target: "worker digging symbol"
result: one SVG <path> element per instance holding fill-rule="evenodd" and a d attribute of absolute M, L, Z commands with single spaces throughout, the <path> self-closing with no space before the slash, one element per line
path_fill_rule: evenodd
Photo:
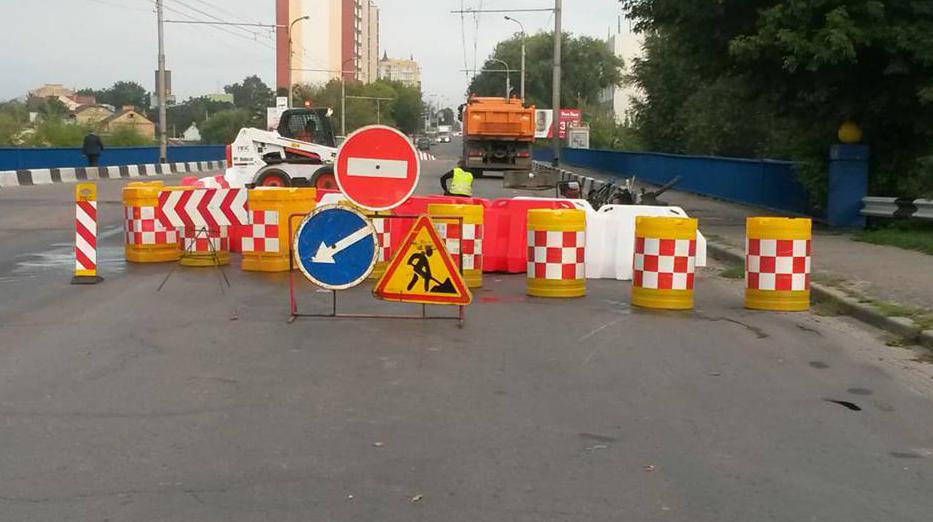
<path fill-rule="evenodd" d="M 472 296 L 465 283 L 461 274 L 428 216 L 421 216 L 417 220 L 394 256 L 374 289 L 374 295 L 381 299 L 391 301 L 428 304 L 467 305 L 471 302 Z"/>
<path fill-rule="evenodd" d="M 413 273 L 412 278 L 407 287 L 407 291 L 411 291 L 416 285 L 420 278 L 423 282 L 424 292 L 444 294 L 457 294 L 449 277 L 445 282 L 441 282 L 432 276 L 430 263 L 429 259 L 434 253 L 432 246 L 427 246 L 424 250 L 413 254 L 407 259 L 407 264 L 412 267 Z M 432 289 L 430 285 L 433 282 L 437 284 Z"/>

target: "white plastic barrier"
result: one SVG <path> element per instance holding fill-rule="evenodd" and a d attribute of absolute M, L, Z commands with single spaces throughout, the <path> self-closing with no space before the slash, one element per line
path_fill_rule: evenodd
<path fill-rule="evenodd" d="M 635 218 L 639 216 L 658 217 L 689 217 L 682 208 L 673 206 L 611 205 L 604 205 L 598 212 L 598 218 L 605 230 L 603 248 L 604 263 L 600 272 L 594 271 L 592 278 L 614 278 L 620 280 L 631 280 L 633 276 L 633 269 Z M 696 266 L 703 267 L 707 265 L 707 245 L 705 237 L 698 230 L 697 237 Z M 587 264 L 587 275 L 590 279 L 590 268 Z"/>
<path fill-rule="evenodd" d="M 323 195 L 318 203 L 317 207 L 328 205 L 336 205 L 342 202 L 348 201 L 345 195 L 339 192 L 335 193 L 327 193 Z"/>
<path fill-rule="evenodd" d="M 670 206 L 614 205 L 606 205 L 596 212 L 588 201 L 580 199 L 518 197 L 514 199 L 541 199 L 557 201 L 569 201 L 577 208 L 586 211 L 586 279 L 606 279 L 631 280 L 633 275 L 635 216 L 654 216 L 689 217 L 682 208 Z M 707 266 L 707 247 L 705 238 L 698 232 L 697 241 L 696 266 Z"/>

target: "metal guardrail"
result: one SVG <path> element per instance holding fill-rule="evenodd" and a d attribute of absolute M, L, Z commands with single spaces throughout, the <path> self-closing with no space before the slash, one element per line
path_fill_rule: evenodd
<path fill-rule="evenodd" d="M 914 205 L 917 209 L 912 216 L 913 218 L 917 218 L 925 220 L 933 220 L 933 199 L 919 199 L 914 201 Z"/>
<path fill-rule="evenodd" d="M 864 216 L 890 218 L 909 218 L 925 220 L 933 220 L 933 200 L 929 199 L 922 199 L 910 200 L 891 197 L 866 197 L 862 199 L 863 207 L 860 213 Z"/>

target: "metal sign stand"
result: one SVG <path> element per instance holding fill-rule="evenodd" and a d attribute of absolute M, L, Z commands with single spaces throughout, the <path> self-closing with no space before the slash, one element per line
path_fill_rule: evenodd
<path fill-rule="evenodd" d="M 429 320 L 453 320 L 458 321 L 458 327 L 463 328 L 465 321 L 465 305 L 458 305 L 458 316 L 435 316 L 427 314 L 427 305 L 422 304 L 421 314 L 375 314 L 347 313 L 338 311 L 337 291 L 332 289 L 332 304 L 330 313 L 300 313 L 297 304 L 295 286 L 294 246 L 293 241 L 294 231 L 293 226 L 295 218 L 304 219 L 308 214 L 304 213 L 290 214 L 288 219 L 289 235 L 289 304 L 290 316 L 287 322 L 291 325 L 298 317 L 313 318 L 356 319 L 406 319 Z M 409 215 L 379 215 L 367 212 L 367 217 L 377 217 L 383 219 L 416 219 L 421 216 Z M 464 218 L 460 216 L 431 216 L 440 219 L 457 220 L 462 227 Z M 460 273 L 463 274 L 463 254 L 459 256 Z M 457 239 L 461 244 L 461 252 L 463 238 Z"/>
<path fill-rule="evenodd" d="M 220 287 L 221 295 L 225 295 L 224 284 L 229 288 L 232 286 L 224 271 L 220 263 L 218 253 L 210 236 L 206 227 L 201 227 L 196 233 L 190 246 L 186 247 L 182 257 L 192 252 L 198 238 L 202 237 L 206 238 L 210 250 L 213 267 L 219 271 L 220 279 L 219 283 Z M 177 269 L 181 265 L 180 262 L 174 265 L 158 287 L 156 291 L 160 292 Z"/>

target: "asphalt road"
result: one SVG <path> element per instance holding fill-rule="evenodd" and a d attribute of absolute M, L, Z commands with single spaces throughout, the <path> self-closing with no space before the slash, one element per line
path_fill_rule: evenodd
<path fill-rule="evenodd" d="M 288 325 L 286 277 L 227 270 L 233 286 L 222 293 L 215 269 L 180 269 L 156 292 L 171 266 L 128 266 L 121 261 L 119 181 L 101 181 L 103 283 L 92 287 L 70 287 L 71 185 L 0 190 L 0 520 L 7 521 L 569 521 L 929 521 L 933 510 L 933 371 L 909 350 L 885 346 L 879 333 L 842 318 L 800 314 L 752 313 L 741 308 L 741 282 L 720 277 L 715 266 L 699 274 L 696 310 L 682 313 L 651 313 L 630 308 L 628 282 L 588 281 L 588 297 L 574 301 L 525 298 L 523 276 L 488 275 L 462 330 L 446 321 L 331 320 L 303 319 Z M 457 152 L 455 144 L 434 148 L 444 160 L 426 163 L 421 192 L 430 192 Z M 354 311 L 406 309 L 374 301 L 364 287 L 341 297 L 341 306 Z M 304 310 L 327 310 L 329 295 L 302 284 L 299 299 Z M 476 182 L 480 195 L 505 195 L 493 179 Z M 848 401 L 857 411 L 827 400 Z"/>

